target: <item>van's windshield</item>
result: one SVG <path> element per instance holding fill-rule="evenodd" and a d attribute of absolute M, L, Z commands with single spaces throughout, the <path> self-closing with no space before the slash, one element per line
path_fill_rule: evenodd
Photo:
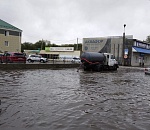
<path fill-rule="evenodd" d="M 111 55 L 111 59 L 115 59 L 115 56 L 113 55 Z"/>

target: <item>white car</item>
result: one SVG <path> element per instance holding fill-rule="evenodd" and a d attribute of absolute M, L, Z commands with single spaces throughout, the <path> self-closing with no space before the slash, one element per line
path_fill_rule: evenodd
<path fill-rule="evenodd" d="M 145 74 L 150 74 L 150 67 L 148 67 L 144 69 Z"/>
<path fill-rule="evenodd" d="M 73 63 L 81 63 L 81 62 L 80 58 L 78 58 L 74 57 L 71 61 Z"/>
<path fill-rule="evenodd" d="M 48 59 L 41 56 L 42 55 L 37 55 L 33 54 L 31 55 L 29 55 L 27 59 L 28 62 L 44 62 L 42 63 L 48 62 Z"/>

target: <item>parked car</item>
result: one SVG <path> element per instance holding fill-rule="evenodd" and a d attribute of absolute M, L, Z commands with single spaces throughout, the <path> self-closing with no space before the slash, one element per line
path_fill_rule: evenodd
<path fill-rule="evenodd" d="M 145 74 L 150 74 L 150 67 L 146 67 L 144 70 Z"/>
<path fill-rule="evenodd" d="M 48 59 L 41 56 L 42 55 L 37 55 L 33 54 L 31 55 L 29 55 L 27 59 L 28 62 L 44 62 L 42 63 L 48 62 Z"/>
<path fill-rule="evenodd" d="M 73 63 L 81 63 L 81 62 L 80 58 L 78 58 L 74 57 L 71 61 Z"/>
<path fill-rule="evenodd" d="M 3 53 L 0 53 L 0 63 L 2 63 L 2 59 L 4 55 Z"/>
<path fill-rule="evenodd" d="M 3 63 L 26 63 L 26 58 L 24 54 L 25 53 L 13 52 L 5 52 L 7 53 L 0 54 L 0 62 Z"/>

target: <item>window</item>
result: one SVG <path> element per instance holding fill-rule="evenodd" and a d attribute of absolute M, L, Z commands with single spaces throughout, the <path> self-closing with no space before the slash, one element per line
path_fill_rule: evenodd
<path fill-rule="evenodd" d="M 111 55 L 111 59 L 115 59 L 115 56 L 113 55 Z"/>
<path fill-rule="evenodd" d="M 40 58 L 43 56 L 39 55 L 36 57 Z"/>
<path fill-rule="evenodd" d="M 5 36 L 9 36 L 9 31 L 5 31 Z"/>
<path fill-rule="evenodd" d="M 4 46 L 9 46 L 9 42 L 7 41 L 6 40 L 4 44 L 6 45 Z"/>
<path fill-rule="evenodd" d="M 13 55 L 17 57 L 24 57 L 24 54 L 22 53 L 14 53 Z"/>
<path fill-rule="evenodd" d="M 35 57 L 35 55 L 31 55 L 30 57 Z"/>

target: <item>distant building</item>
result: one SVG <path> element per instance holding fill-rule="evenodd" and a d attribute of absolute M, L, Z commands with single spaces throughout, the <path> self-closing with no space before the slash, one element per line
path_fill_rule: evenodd
<path fill-rule="evenodd" d="M 18 28 L 0 19 L 0 52 L 6 52 L 4 51 L 13 52 L 21 52 L 21 38 L 22 30 L 21 30 Z"/>
<path fill-rule="evenodd" d="M 105 37 L 87 38 L 83 38 L 83 42 L 82 51 L 85 52 L 97 52 L 108 53 L 112 53 L 115 57 L 120 65 L 135 66 L 139 66 L 150 65 L 150 44 L 136 39 L 135 38 L 134 40 L 132 35 L 127 35 L 126 37 L 125 35 L 125 40 L 123 40 L 123 36 L 117 36 Z"/>
<path fill-rule="evenodd" d="M 28 57 L 29 54 L 39 54 L 49 59 L 64 59 L 68 60 L 66 59 L 71 59 L 75 57 L 78 58 L 80 57 L 80 51 L 74 50 L 74 47 L 45 47 L 45 50 L 24 50 L 24 51 Z"/>
<path fill-rule="evenodd" d="M 74 57 L 79 58 L 80 56 L 80 51 L 74 50 L 74 47 L 45 47 L 45 50 L 41 50 L 40 53 L 41 54 L 50 59 L 55 59 L 59 58 L 60 59 L 65 59 L 63 58 L 68 59 L 72 59 Z"/>

